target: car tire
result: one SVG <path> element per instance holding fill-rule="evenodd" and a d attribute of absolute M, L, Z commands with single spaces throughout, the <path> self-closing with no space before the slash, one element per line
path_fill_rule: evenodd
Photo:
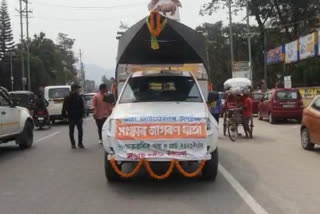
<path fill-rule="evenodd" d="M 120 181 L 121 176 L 117 174 L 113 168 L 109 160 L 108 159 L 108 153 L 105 152 L 104 161 L 105 171 L 105 175 L 109 183 L 110 182 L 115 182 Z M 121 167 L 119 166 L 118 166 L 119 168 Z"/>
<path fill-rule="evenodd" d="M 270 124 L 275 124 L 276 123 L 275 119 L 272 115 L 272 113 L 269 113 L 269 120 Z"/>
<path fill-rule="evenodd" d="M 314 148 L 314 144 L 311 142 L 309 132 L 307 128 L 303 128 L 301 131 L 301 144 L 303 148 L 303 149 L 308 150 L 313 150 Z"/>
<path fill-rule="evenodd" d="M 208 160 L 206 163 L 205 167 L 203 168 L 202 175 L 202 179 L 208 181 L 212 181 L 212 182 L 216 180 L 217 175 L 218 171 L 218 148 L 213 152 L 211 154 L 211 160 Z"/>
<path fill-rule="evenodd" d="M 258 117 L 257 115 L 258 119 L 259 120 L 263 120 L 262 116 L 261 115 L 260 111 L 258 111 Z"/>
<path fill-rule="evenodd" d="M 22 150 L 23 149 L 28 149 L 32 147 L 33 141 L 33 127 L 32 123 L 27 121 L 24 128 L 22 133 L 16 138 L 16 142 Z"/>

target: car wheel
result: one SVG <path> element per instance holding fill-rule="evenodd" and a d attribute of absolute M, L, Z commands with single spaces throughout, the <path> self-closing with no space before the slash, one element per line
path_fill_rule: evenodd
<path fill-rule="evenodd" d="M 205 167 L 203 168 L 202 175 L 202 179 L 204 180 L 211 181 L 215 181 L 218 171 L 218 148 L 212 153 L 211 154 L 211 160 L 208 160 L 206 163 Z"/>
<path fill-rule="evenodd" d="M 272 113 L 270 113 L 269 116 L 269 120 L 270 124 L 275 124 L 276 121 L 275 120 L 273 116 L 272 117 Z"/>
<path fill-rule="evenodd" d="M 258 111 L 258 118 L 259 120 L 263 120 L 262 116 L 261 115 L 260 111 Z"/>
<path fill-rule="evenodd" d="M 115 182 L 119 181 L 121 177 L 115 172 L 109 160 L 108 159 L 108 153 L 105 152 L 104 161 L 105 171 L 105 175 L 108 181 L 111 182 Z M 118 167 L 121 169 L 121 168 L 119 165 Z"/>
<path fill-rule="evenodd" d="M 309 133 L 307 128 L 303 128 L 301 131 L 301 142 L 303 149 L 308 150 L 312 150 L 314 148 L 314 144 L 312 143 L 311 142 Z"/>
<path fill-rule="evenodd" d="M 23 132 L 16 138 L 16 142 L 22 150 L 23 149 L 28 149 L 32 147 L 33 141 L 33 126 L 30 122 L 26 122 Z"/>

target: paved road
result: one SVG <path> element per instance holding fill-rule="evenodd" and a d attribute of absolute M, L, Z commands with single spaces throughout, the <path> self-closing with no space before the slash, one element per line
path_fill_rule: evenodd
<path fill-rule="evenodd" d="M 85 122 L 85 142 L 87 149 L 83 151 L 70 149 L 67 136 L 67 127 L 62 124 L 45 131 L 35 131 L 36 143 L 31 150 L 21 151 L 13 144 L 0 145 L 0 214 L 87 214 L 106 213 L 110 214 L 135 213 L 153 213 L 216 214 L 286 213 L 290 214 L 301 213 L 319 213 L 320 195 L 319 183 L 320 179 L 320 150 L 309 152 L 303 151 L 299 143 L 299 124 L 289 123 L 271 125 L 263 121 L 255 121 L 256 127 L 253 140 L 240 139 L 234 144 L 222 135 L 219 143 L 221 168 L 215 183 L 209 183 L 191 179 L 185 179 L 177 175 L 166 181 L 154 181 L 150 179 L 143 173 L 134 180 L 116 184 L 110 184 L 105 180 L 103 166 L 103 149 L 97 144 L 96 129 L 93 121 L 89 120 Z"/>

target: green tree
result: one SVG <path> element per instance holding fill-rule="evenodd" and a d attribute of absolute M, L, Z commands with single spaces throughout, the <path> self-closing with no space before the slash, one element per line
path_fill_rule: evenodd
<path fill-rule="evenodd" d="M 77 73 L 77 69 L 75 68 L 75 64 L 78 60 L 75 56 L 74 51 L 73 53 L 73 48 L 75 41 L 74 39 L 69 38 L 67 34 L 60 33 L 59 32 L 57 41 L 58 43 L 58 48 L 60 59 L 63 63 L 62 70 L 58 70 L 62 75 L 58 75 L 59 81 L 64 81 L 66 84 L 72 82 L 76 80 Z"/>
<path fill-rule="evenodd" d="M 209 54 L 210 68 L 210 77 L 214 85 L 217 90 L 223 90 L 223 83 L 228 79 L 232 77 L 230 66 L 230 54 L 229 31 L 228 26 L 223 26 L 222 22 L 218 22 L 213 24 L 206 23 L 196 28 L 197 31 L 202 32 L 205 37 L 207 44 Z M 248 61 L 248 42 L 246 34 L 246 25 L 238 23 L 233 23 L 234 35 L 235 57 L 235 61 Z M 253 49 L 252 53 L 253 55 L 253 59 L 254 79 L 259 80 L 263 75 L 263 52 L 259 45 L 259 38 L 255 36 L 252 40 L 252 44 L 258 47 Z M 252 30 L 257 30 L 257 28 L 253 26 Z"/>
<path fill-rule="evenodd" d="M 12 34 L 11 23 L 8 11 L 8 8 L 6 0 L 2 0 L 1 4 L 0 13 L 0 59 L 4 59 L 4 57 L 8 55 L 9 52 L 11 52 L 14 46 L 13 36 Z"/>

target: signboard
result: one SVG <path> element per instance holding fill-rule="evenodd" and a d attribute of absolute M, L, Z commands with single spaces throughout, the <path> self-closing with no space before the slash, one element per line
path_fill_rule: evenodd
<path fill-rule="evenodd" d="M 318 56 L 320 56 L 320 28 L 318 31 Z"/>
<path fill-rule="evenodd" d="M 300 58 L 301 60 L 316 56 L 315 55 L 316 39 L 316 33 L 311 33 L 313 34 L 310 34 L 300 38 L 299 40 L 299 44 Z"/>
<path fill-rule="evenodd" d="M 173 19 L 177 21 L 180 21 L 179 7 L 182 7 L 182 5 L 180 1 L 178 0 L 151 0 L 151 1 L 148 6 L 149 11 L 158 11 L 167 17 Z"/>
<path fill-rule="evenodd" d="M 306 98 L 313 99 L 315 96 L 320 95 L 320 87 L 311 87 L 309 88 L 299 88 L 299 90 L 303 98 Z"/>
<path fill-rule="evenodd" d="M 285 76 L 284 79 L 284 87 L 287 88 L 292 88 L 292 83 L 291 76 Z"/>
<path fill-rule="evenodd" d="M 298 57 L 298 40 L 294 41 L 285 45 L 286 54 L 285 55 L 285 63 L 287 64 L 291 63 L 296 62 L 299 60 Z"/>
<path fill-rule="evenodd" d="M 207 128 L 205 119 L 190 117 L 186 119 L 182 119 L 179 117 L 145 117 L 141 118 L 134 118 L 119 120 L 116 121 L 116 125 L 115 136 L 117 140 L 113 146 L 116 155 L 121 159 L 138 160 L 144 158 L 168 159 L 191 160 L 199 160 L 206 159 L 207 153 L 207 146 L 206 142 L 207 134 Z"/>
<path fill-rule="evenodd" d="M 249 62 L 247 61 L 240 61 L 238 62 L 234 62 L 233 65 L 233 73 L 232 77 L 235 78 L 246 78 L 250 79 L 250 69 Z"/>
<path fill-rule="evenodd" d="M 276 48 L 268 51 L 267 60 L 267 64 L 273 64 L 278 63 L 284 61 L 285 46 L 280 46 Z"/>
<path fill-rule="evenodd" d="M 304 105 L 306 107 L 308 106 L 315 96 L 320 95 L 320 87 L 312 87 L 308 88 L 299 88 L 299 90 L 302 96 Z"/>

